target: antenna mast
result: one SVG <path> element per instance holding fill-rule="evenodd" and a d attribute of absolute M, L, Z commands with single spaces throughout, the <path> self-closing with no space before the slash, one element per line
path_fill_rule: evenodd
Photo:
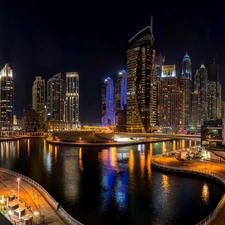
<path fill-rule="evenodd" d="M 151 26 L 151 31 L 153 35 L 153 15 L 151 15 L 151 24 L 150 22 Z"/>

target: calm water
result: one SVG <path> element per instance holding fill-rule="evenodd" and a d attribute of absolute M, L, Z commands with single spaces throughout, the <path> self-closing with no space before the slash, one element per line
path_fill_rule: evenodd
<path fill-rule="evenodd" d="M 175 225 L 186 224 L 190 225 L 195 224 L 210 214 L 216 206 L 224 193 L 224 188 L 218 184 L 206 179 L 197 177 L 179 175 L 156 170 L 151 168 L 150 164 L 152 155 L 181 148 L 200 144 L 192 141 L 174 141 L 118 147 L 99 148 L 95 147 L 88 147 L 58 146 L 48 144 L 42 139 L 25 139 L 20 141 L 4 142 L 0 142 L 0 166 L 23 174 L 33 179 L 40 184 L 60 203 L 63 208 L 75 218 L 86 225 L 109 225 L 114 224 L 145 225 Z"/>

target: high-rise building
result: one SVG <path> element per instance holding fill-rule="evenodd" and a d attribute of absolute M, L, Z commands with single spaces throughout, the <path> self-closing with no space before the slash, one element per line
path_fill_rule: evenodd
<path fill-rule="evenodd" d="M 213 81 L 209 81 L 208 84 L 207 98 L 208 104 L 208 118 L 211 119 L 215 119 L 216 117 L 216 99 L 217 101 L 216 94 L 216 83 Z"/>
<path fill-rule="evenodd" d="M 118 78 L 115 85 L 115 116 L 116 122 L 115 120 L 116 126 L 116 130 L 121 132 L 125 132 L 126 130 L 126 102 L 127 84 L 127 75 L 126 71 L 122 70 L 118 75 Z"/>
<path fill-rule="evenodd" d="M 196 72 L 195 77 L 196 88 L 197 98 L 196 108 L 193 108 L 193 117 L 197 117 L 192 119 L 195 121 L 197 121 L 197 129 L 201 128 L 202 124 L 203 126 L 204 121 L 208 119 L 208 103 L 207 99 L 208 85 L 208 73 L 203 63 L 201 66 Z"/>
<path fill-rule="evenodd" d="M 13 72 L 8 63 L 7 63 L 0 73 L 0 122 L 6 123 L 9 124 L 13 124 L 14 106 L 14 87 Z"/>
<path fill-rule="evenodd" d="M 178 82 L 176 75 L 176 69 L 175 65 L 163 65 L 162 68 L 162 74 L 158 84 L 158 121 L 159 123 L 162 127 L 162 131 L 166 133 L 183 133 L 182 119 L 181 94 L 180 88 Z"/>
<path fill-rule="evenodd" d="M 222 96 L 221 89 L 221 85 L 219 81 L 219 66 L 216 62 L 216 60 L 217 59 L 213 58 L 213 63 L 211 64 L 209 76 L 209 81 L 211 81 L 215 82 L 216 86 L 215 87 L 215 91 L 216 95 L 215 96 L 216 98 L 213 106 L 215 113 L 213 116 L 214 119 L 219 118 L 221 118 L 221 100 Z"/>
<path fill-rule="evenodd" d="M 78 72 L 66 72 L 66 90 L 65 109 L 65 120 L 73 123 L 73 129 L 75 129 L 79 127 L 80 126 L 79 115 L 79 76 Z"/>
<path fill-rule="evenodd" d="M 180 79 L 180 87 L 182 95 L 182 123 L 184 127 L 184 130 L 188 131 L 187 130 L 191 123 L 191 107 L 192 81 L 191 61 L 190 56 L 186 53 L 184 57 L 183 56 L 182 67 L 182 71 Z"/>
<path fill-rule="evenodd" d="M 109 77 L 106 79 L 105 80 L 102 88 L 102 92 L 101 94 L 102 98 L 102 102 L 101 106 L 102 110 L 102 126 L 114 126 L 115 124 L 115 93 L 113 80 Z"/>
<path fill-rule="evenodd" d="M 56 74 L 51 78 L 47 81 L 47 102 L 48 114 L 48 118 L 51 120 L 63 121 L 64 119 L 64 110 L 65 90 L 65 82 L 62 78 L 62 74 L 61 73 L 57 73 L 59 74 Z"/>
<path fill-rule="evenodd" d="M 154 61 L 155 55 L 155 51 L 153 48 L 154 38 L 152 32 L 152 28 L 149 26 L 142 30 L 132 37 L 128 44 L 127 57 L 127 98 L 126 131 L 129 132 L 150 132 L 155 129 L 156 125 L 156 66 Z"/>
<path fill-rule="evenodd" d="M 45 99 L 45 79 L 42 79 L 42 76 L 36 76 L 35 79 L 34 83 L 33 81 L 32 92 L 32 109 L 34 109 L 37 113 L 39 116 L 39 122 L 43 124 L 46 120 L 46 116 Z"/>
<path fill-rule="evenodd" d="M 181 75 L 187 76 L 186 77 L 190 80 L 192 80 L 192 70 L 191 61 L 190 57 L 187 52 L 186 53 L 183 58 L 182 65 L 182 71 Z"/>

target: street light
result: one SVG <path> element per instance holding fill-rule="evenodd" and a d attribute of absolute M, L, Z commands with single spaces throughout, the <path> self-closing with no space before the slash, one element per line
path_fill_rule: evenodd
<path fill-rule="evenodd" d="M 19 188 L 20 178 L 17 178 L 18 184 L 18 202 L 20 198 L 19 195 Z"/>
<path fill-rule="evenodd" d="M 36 211 L 34 212 L 35 224 L 39 224 L 38 223 L 39 212 Z"/>

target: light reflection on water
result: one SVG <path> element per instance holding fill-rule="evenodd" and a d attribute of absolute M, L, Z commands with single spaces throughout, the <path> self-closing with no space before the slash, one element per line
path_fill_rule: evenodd
<path fill-rule="evenodd" d="M 152 155 L 159 154 L 178 149 L 198 145 L 197 141 L 187 141 L 183 140 L 134 145 L 130 146 L 101 148 L 65 146 L 60 146 L 48 144 L 43 140 L 32 139 L 9 142 L 1 142 L 0 149 L 0 166 L 12 170 L 16 171 L 30 177 L 39 183 L 74 217 L 86 225 L 99 225 L 121 223 L 133 225 L 140 224 L 158 225 L 171 224 L 194 224 L 200 221 L 211 213 L 223 194 L 223 190 L 215 184 L 200 178 L 177 175 L 151 169 L 151 159 Z"/>

